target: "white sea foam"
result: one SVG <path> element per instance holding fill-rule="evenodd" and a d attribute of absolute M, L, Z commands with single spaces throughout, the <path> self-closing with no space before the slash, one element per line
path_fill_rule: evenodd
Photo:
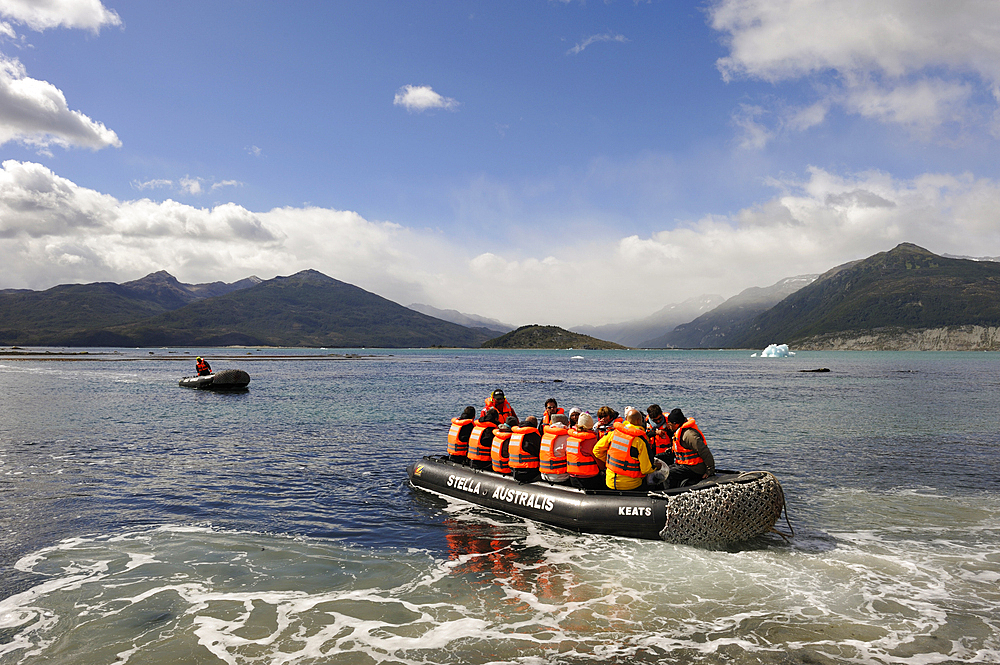
<path fill-rule="evenodd" d="M 999 662 L 1000 501 L 996 489 L 995 372 L 969 373 L 970 362 L 875 354 L 837 356 L 837 381 L 818 381 L 778 368 L 747 367 L 743 351 L 708 363 L 706 354 L 686 353 L 665 364 L 645 351 L 617 372 L 564 362 L 564 353 L 524 375 L 522 358 L 476 366 L 464 353 L 453 371 L 411 362 L 404 383 L 360 363 L 313 375 L 298 384 L 287 370 L 240 399 L 180 390 L 167 372 L 150 368 L 142 391 L 87 376 L 3 374 L 23 403 L 0 438 L 5 497 L 1 545 L 50 542 L 65 535 L 107 530 L 25 555 L 3 582 L 9 596 L 0 601 L 0 663 L 309 663 L 638 663 L 805 662 L 904 665 Z M 441 501 L 406 489 L 401 459 L 444 448 L 440 415 L 496 379 L 521 393 L 515 405 L 528 410 L 548 397 L 553 384 L 534 382 L 534 376 L 567 376 L 565 402 L 623 404 L 674 398 L 704 426 L 719 463 L 774 469 L 785 485 L 796 535 L 789 543 L 773 536 L 725 551 L 572 533 L 463 503 Z M 204 525 L 125 530 L 147 515 L 150 520 L 209 520 L 259 531 L 220 531 Z M 57 416 L 29 407 L 53 396 Z M 929 463 L 944 451 L 955 457 L 940 468 Z M 279 533 L 324 534 L 327 539 L 286 536 Z M 131 466 L 105 464 L 104 460 L 131 460 Z M 962 424 L 942 433 L 941 422 Z"/>
<path fill-rule="evenodd" d="M 977 623 L 991 622 L 996 593 L 977 596 L 972 587 L 997 578 L 998 545 L 969 560 L 933 541 L 896 541 L 873 529 L 837 533 L 837 548 L 813 552 L 780 545 L 742 551 L 720 551 L 602 536 L 581 536 L 531 523 L 475 518 L 458 510 L 453 555 L 443 560 L 421 550 L 379 553 L 314 541 L 190 527 L 166 527 L 101 537 L 73 539 L 21 559 L 18 570 L 49 576 L 43 583 L 0 602 L 5 628 L 20 628 L 0 654 L 12 658 L 44 653 L 53 642 L 87 644 L 97 662 L 156 663 L 170 661 L 162 646 L 234 665 L 259 661 L 282 663 L 329 659 L 349 651 L 375 662 L 469 662 L 492 663 L 640 661 L 681 654 L 686 661 L 716 661 L 721 654 L 777 654 L 802 650 L 858 662 L 989 662 L 997 650 L 991 638 L 962 637 Z M 955 635 L 930 652 L 928 638 Z M 86 637 L 94 631 L 101 633 L 101 645 Z"/>

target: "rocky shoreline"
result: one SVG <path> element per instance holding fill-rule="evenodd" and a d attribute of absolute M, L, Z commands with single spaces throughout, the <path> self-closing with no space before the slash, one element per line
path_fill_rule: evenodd
<path fill-rule="evenodd" d="M 861 331 L 849 331 L 817 336 L 798 341 L 794 345 L 797 350 L 863 350 L 886 351 L 1000 351 L 1000 327 L 968 325 L 928 329 L 915 329 L 885 328 Z"/>

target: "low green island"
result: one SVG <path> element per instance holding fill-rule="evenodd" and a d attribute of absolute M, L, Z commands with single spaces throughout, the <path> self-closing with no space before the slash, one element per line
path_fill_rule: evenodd
<path fill-rule="evenodd" d="M 482 343 L 481 348 L 508 349 L 572 349 L 595 350 L 622 350 L 628 348 L 624 346 L 585 335 L 572 332 L 556 326 L 544 326 L 535 324 L 523 326 L 501 336 Z"/>

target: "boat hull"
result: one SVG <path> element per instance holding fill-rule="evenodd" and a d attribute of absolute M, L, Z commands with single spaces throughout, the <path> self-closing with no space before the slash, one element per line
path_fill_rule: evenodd
<path fill-rule="evenodd" d="M 243 370 L 233 369 L 227 369 L 216 373 L 202 376 L 184 377 L 179 382 L 179 386 L 201 390 L 224 391 L 230 392 L 247 390 L 250 379 L 249 374 Z"/>
<path fill-rule="evenodd" d="M 783 491 L 774 476 L 767 472 L 727 473 L 690 487 L 651 492 L 587 491 L 540 482 L 525 484 L 493 472 L 476 470 L 432 455 L 410 465 L 408 473 L 412 487 L 462 500 L 507 513 L 575 531 L 689 543 L 723 543 L 744 541 L 772 530 L 784 507 Z"/>

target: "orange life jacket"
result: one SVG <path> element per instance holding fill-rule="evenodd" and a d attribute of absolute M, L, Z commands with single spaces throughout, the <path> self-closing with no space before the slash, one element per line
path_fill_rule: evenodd
<path fill-rule="evenodd" d="M 203 375 L 207 375 L 211 373 L 211 370 L 209 365 L 205 360 L 201 360 L 196 363 L 196 371 L 199 376 Z"/>
<path fill-rule="evenodd" d="M 581 453 L 581 444 L 597 439 L 597 435 L 590 431 L 579 431 L 574 428 L 569 431 L 569 437 L 566 444 L 567 472 L 572 476 L 585 478 L 597 476 L 600 471 L 596 458 L 591 454 Z"/>
<path fill-rule="evenodd" d="M 499 422 L 504 423 L 509 417 L 514 416 L 516 419 L 516 415 L 509 402 L 505 398 L 503 410 L 497 409 L 499 416 Z M 496 405 L 492 396 L 485 399 L 485 406 L 480 414 L 480 418 L 485 417 L 490 408 L 496 408 Z"/>
<path fill-rule="evenodd" d="M 567 470 L 567 460 L 564 446 L 562 452 L 556 453 L 556 444 L 562 436 L 568 438 L 568 430 L 563 427 L 555 427 L 547 425 L 543 427 L 543 435 L 541 441 L 539 457 L 540 462 L 539 467 L 541 473 L 548 474 L 565 474 Z"/>
<path fill-rule="evenodd" d="M 522 449 L 522 445 L 524 436 L 533 432 L 537 434 L 537 428 L 528 426 L 517 426 L 512 428 L 513 437 L 512 435 L 509 445 L 509 466 L 513 469 L 535 469 L 539 468 L 539 457 Z"/>
<path fill-rule="evenodd" d="M 655 455 L 659 455 L 664 454 L 670 451 L 672 447 L 672 439 L 670 434 L 668 431 L 656 429 L 654 434 L 654 438 L 653 442 L 655 447 Z"/>
<path fill-rule="evenodd" d="M 618 475 L 634 478 L 640 478 L 644 475 L 641 470 L 639 455 L 633 444 L 640 439 L 639 445 L 646 445 L 645 428 L 635 426 L 628 423 L 616 423 L 613 436 L 607 454 L 607 467 Z"/>
<path fill-rule="evenodd" d="M 544 426 L 550 424 L 550 412 L 546 410 L 543 415 L 542 422 Z M 557 407 L 556 411 L 553 413 L 551 415 L 560 415 L 560 414 L 564 415 L 564 409 L 560 407 Z"/>
<path fill-rule="evenodd" d="M 607 425 L 601 425 L 599 420 L 595 427 L 599 436 L 603 437 L 602 436 L 612 430 L 616 425 L 624 423 L 624 419 L 622 417 L 618 417 L 609 424 Z"/>
<path fill-rule="evenodd" d="M 507 475 L 513 473 L 509 464 L 509 444 L 506 445 L 513 435 L 513 431 L 502 431 L 498 429 L 495 430 L 491 449 L 491 459 L 493 471 Z"/>
<path fill-rule="evenodd" d="M 674 462 L 678 464 L 691 465 L 704 464 L 704 461 L 696 451 L 684 448 L 681 443 L 681 438 L 685 429 L 693 429 L 702 437 L 702 441 L 706 442 L 705 438 L 693 418 L 688 418 L 688 420 L 675 431 L 673 442 Z"/>
<path fill-rule="evenodd" d="M 496 424 L 489 422 L 482 422 L 476 421 L 469 440 L 468 457 L 470 461 L 491 462 L 491 445 L 489 442 L 489 437 L 485 437 L 487 441 L 483 441 L 486 431 L 497 428 Z"/>
<path fill-rule="evenodd" d="M 469 433 L 468 429 L 465 434 L 465 440 L 460 439 L 463 428 L 475 421 L 472 419 L 461 419 L 456 417 L 451 419 L 451 425 L 448 435 L 448 445 L 447 454 L 457 456 L 467 456 L 469 439 Z"/>

